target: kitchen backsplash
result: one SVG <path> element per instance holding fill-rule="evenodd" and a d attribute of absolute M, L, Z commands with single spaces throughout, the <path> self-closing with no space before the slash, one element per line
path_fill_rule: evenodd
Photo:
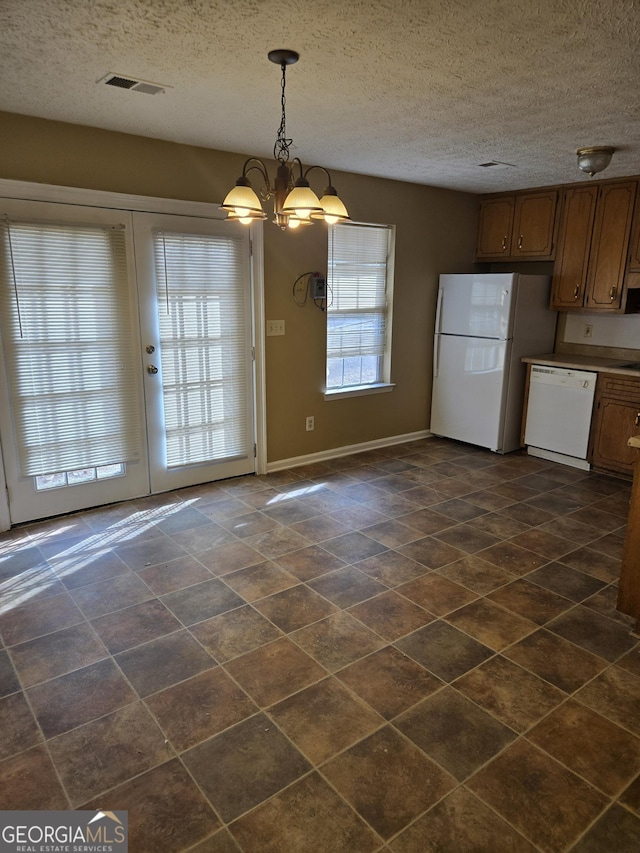
<path fill-rule="evenodd" d="M 635 314 L 615 316 L 603 316 L 586 314 L 567 314 L 563 338 L 563 343 L 585 346 L 609 347 L 619 349 L 640 349 L 640 315 Z M 590 331 L 591 335 L 586 335 L 584 331 Z"/>

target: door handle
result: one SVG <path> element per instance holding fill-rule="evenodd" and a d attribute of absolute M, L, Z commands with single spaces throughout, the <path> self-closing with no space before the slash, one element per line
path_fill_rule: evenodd
<path fill-rule="evenodd" d="M 579 284 L 576 284 L 574 290 L 573 299 L 577 301 L 580 292 L 580 288 Z"/>
<path fill-rule="evenodd" d="M 518 249 L 522 249 L 523 243 L 523 236 L 521 233 L 519 236 L 518 245 Z"/>
<path fill-rule="evenodd" d="M 615 285 L 611 287 L 610 294 L 610 302 L 612 302 L 615 300 L 617 292 L 617 286 Z"/>
<path fill-rule="evenodd" d="M 635 419 L 634 423 L 636 427 L 640 427 L 640 412 L 638 412 L 635 418 Z"/>
<path fill-rule="evenodd" d="M 436 336 L 441 330 L 441 324 L 442 310 L 444 298 L 444 293 L 441 287 L 438 292 L 436 310 L 435 331 Z"/>
<path fill-rule="evenodd" d="M 501 249 L 504 251 L 506 249 L 507 243 L 507 238 L 506 234 L 503 238 L 501 245 Z"/>
<path fill-rule="evenodd" d="M 148 365 L 147 368 L 147 372 L 150 374 L 154 375 L 158 373 L 158 368 L 154 365 Z"/>

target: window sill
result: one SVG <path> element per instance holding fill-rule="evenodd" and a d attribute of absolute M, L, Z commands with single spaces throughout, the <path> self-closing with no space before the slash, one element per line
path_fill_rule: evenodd
<path fill-rule="evenodd" d="M 378 383 L 364 386 L 354 386 L 324 391 L 324 399 L 328 401 L 350 397 L 360 396 L 391 392 L 394 388 L 396 383 Z"/>

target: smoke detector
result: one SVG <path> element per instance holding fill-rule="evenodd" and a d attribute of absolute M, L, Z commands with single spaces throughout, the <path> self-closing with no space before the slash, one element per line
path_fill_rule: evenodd
<path fill-rule="evenodd" d="M 166 89 L 171 87 L 161 84 L 141 80 L 125 75 L 110 72 L 96 83 L 119 88 L 139 92 L 146 94 L 155 95 L 160 93 L 164 93 Z"/>

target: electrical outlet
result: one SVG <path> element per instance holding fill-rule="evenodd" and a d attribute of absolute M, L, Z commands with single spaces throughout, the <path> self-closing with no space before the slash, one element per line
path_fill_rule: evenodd
<path fill-rule="evenodd" d="M 306 419 L 306 431 L 313 431 L 314 429 L 314 416 L 307 416 Z"/>
<path fill-rule="evenodd" d="M 266 320 L 266 336 L 276 336 L 285 335 L 285 320 Z"/>
<path fill-rule="evenodd" d="M 593 325 L 589 323 L 585 323 L 583 329 L 583 337 L 587 338 L 591 338 L 593 334 Z"/>

